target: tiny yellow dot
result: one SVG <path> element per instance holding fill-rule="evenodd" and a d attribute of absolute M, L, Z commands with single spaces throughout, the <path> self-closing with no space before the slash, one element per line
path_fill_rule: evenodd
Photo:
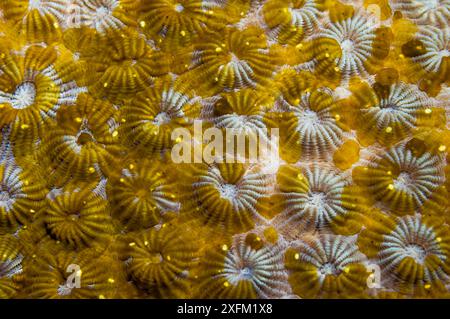
<path fill-rule="evenodd" d="M 330 56 L 329 52 L 328 54 L 327 52 L 325 55 L 326 58 L 329 58 Z"/>
<path fill-rule="evenodd" d="M 299 253 L 295 253 L 294 258 L 295 260 L 299 260 L 300 256 Z"/>
<path fill-rule="evenodd" d="M 430 289 L 431 287 L 431 285 L 429 284 L 425 284 L 424 287 L 426 289 Z"/>
<path fill-rule="evenodd" d="M 441 242 L 442 241 L 441 237 L 437 237 L 436 240 L 437 242 Z"/>
<path fill-rule="evenodd" d="M 186 33 L 183 29 L 180 33 L 180 35 L 184 37 L 185 35 L 186 37 Z"/>
<path fill-rule="evenodd" d="M 345 267 L 344 270 L 345 273 L 349 273 L 350 271 L 349 267 Z"/>
<path fill-rule="evenodd" d="M 76 117 L 75 120 L 77 123 L 81 123 L 82 122 L 82 118 L 80 117 Z"/>
<path fill-rule="evenodd" d="M 389 184 L 387 188 L 390 190 L 394 190 L 394 185 L 393 184 Z"/>
<path fill-rule="evenodd" d="M 144 241 L 144 245 L 147 246 L 148 246 L 149 242 L 148 241 Z"/>
<path fill-rule="evenodd" d="M 228 249 L 228 247 L 225 243 L 223 246 L 222 244 L 222 249 L 223 251 L 227 251 Z"/>
<path fill-rule="evenodd" d="M 335 115 L 335 120 L 338 121 L 341 119 L 340 115 L 338 114 Z"/>
<path fill-rule="evenodd" d="M 116 281 L 112 278 L 110 278 L 109 277 L 108 282 L 112 284 L 113 283 Z"/>
<path fill-rule="evenodd" d="M 169 262 L 171 259 L 172 258 L 168 255 L 167 254 L 166 258 Z"/>
<path fill-rule="evenodd" d="M 296 45 L 296 48 L 299 49 L 303 48 L 303 44 L 301 43 L 300 43 Z"/>
<path fill-rule="evenodd" d="M 230 283 L 229 285 L 229 282 L 225 281 L 224 284 L 225 287 L 229 287 Z"/>
<path fill-rule="evenodd" d="M 214 50 L 219 53 L 220 52 L 222 51 L 222 48 L 218 47 Z"/>
<path fill-rule="evenodd" d="M 440 152 L 444 152 L 446 150 L 446 146 L 444 145 L 440 145 L 438 149 Z"/>
<path fill-rule="evenodd" d="M 89 167 L 88 170 L 89 173 L 94 173 L 95 172 L 95 168 L 93 167 Z"/>
<path fill-rule="evenodd" d="M 403 56 L 405 55 L 401 54 L 400 53 L 399 58 L 403 59 L 405 57 Z"/>
<path fill-rule="evenodd" d="M 132 169 L 130 170 L 134 169 L 135 165 L 134 167 L 134 164 L 130 164 L 129 167 L 129 169 Z"/>
<path fill-rule="evenodd" d="M 303 180 L 303 176 L 300 172 L 297 176 L 297 177 L 299 180 Z"/>
<path fill-rule="evenodd" d="M 432 112 L 433 111 L 429 108 L 425 109 L 425 111 L 426 114 L 431 114 Z"/>
<path fill-rule="evenodd" d="M 391 128 L 393 127 L 388 127 L 385 129 L 386 133 L 391 133 L 393 129 Z"/>
<path fill-rule="evenodd" d="M 106 81 L 103 86 L 106 88 L 108 85 L 108 83 Z"/>
<path fill-rule="evenodd" d="M 22 124 L 21 127 L 21 129 L 25 129 L 29 128 L 29 125 L 25 124 Z"/>
<path fill-rule="evenodd" d="M 34 209 L 30 209 L 30 213 L 35 213 L 35 210 Z"/>
<path fill-rule="evenodd" d="M 136 245 L 136 243 L 134 242 L 132 242 L 128 244 L 130 245 L 128 246 L 132 247 Z"/>
<path fill-rule="evenodd" d="M 340 71 L 339 67 L 336 67 L 334 68 L 335 72 L 339 72 Z"/>
<path fill-rule="evenodd" d="M 99 294 L 99 299 L 105 299 L 105 296 L 101 294 L 100 296 Z"/>
<path fill-rule="evenodd" d="M 144 28 L 146 24 L 145 21 L 140 21 L 140 25 L 143 29 Z"/>

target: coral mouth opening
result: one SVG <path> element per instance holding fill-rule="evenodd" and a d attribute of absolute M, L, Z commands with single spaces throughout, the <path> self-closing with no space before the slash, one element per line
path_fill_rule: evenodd
<path fill-rule="evenodd" d="M 94 141 L 94 140 L 93 136 L 90 133 L 84 132 L 80 134 L 79 135 L 77 139 L 77 143 L 80 145 L 85 145 Z"/>
<path fill-rule="evenodd" d="M 422 246 L 415 244 L 410 244 L 405 247 L 405 253 L 412 258 L 417 262 L 421 264 L 423 264 L 425 260 L 426 255 L 426 251 Z"/>
<path fill-rule="evenodd" d="M 221 197 L 231 200 L 236 197 L 238 193 L 238 189 L 236 185 L 232 184 L 223 184 L 225 185 L 221 186 L 219 190 Z"/>
<path fill-rule="evenodd" d="M 0 205 L 1 207 L 3 203 L 8 202 L 11 198 L 11 194 L 10 196 L 9 192 L 5 191 L 0 191 Z"/>
<path fill-rule="evenodd" d="M 17 87 L 16 90 L 13 95 L 12 106 L 15 109 L 24 109 L 34 104 L 36 96 L 36 88 L 34 84 L 30 82 L 24 82 Z"/>
<path fill-rule="evenodd" d="M 319 273 L 322 275 L 335 275 L 337 274 L 337 270 L 336 266 L 331 263 L 327 263 L 323 265 L 319 268 Z"/>
<path fill-rule="evenodd" d="M 161 253 L 153 253 L 148 259 L 148 263 L 151 264 L 159 264 L 163 262 L 163 255 L 162 257 Z"/>
<path fill-rule="evenodd" d="M 354 42 L 348 38 L 341 43 L 341 47 L 343 52 L 349 52 L 353 51 L 354 47 Z"/>

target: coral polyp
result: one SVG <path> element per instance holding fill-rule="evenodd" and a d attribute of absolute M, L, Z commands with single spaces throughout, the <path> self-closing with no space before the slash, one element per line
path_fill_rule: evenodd
<path fill-rule="evenodd" d="M 277 178 L 281 193 L 284 199 L 286 208 L 278 217 L 281 224 L 286 226 L 291 225 L 300 228 L 304 227 L 308 228 L 311 227 L 319 229 L 325 227 L 331 227 L 338 231 L 340 223 L 344 220 L 349 232 L 354 232 L 358 230 L 358 215 L 361 211 L 361 206 L 364 202 L 362 195 L 356 188 L 352 188 L 349 182 L 344 176 L 329 168 L 316 166 L 308 167 L 303 169 L 293 166 L 285 166 L 280 168 Z M 352 231 L 352 226 L 357 228 Z"/>
<path fill-rule="evenodd" d="M 294 101 L 294 106 L 285 101 L 288 111 L 292 113 L 292 119 L 287 123 L 288 135 L 291 136 L 289 144 L 301 144 L 301 156 L 307 159 L 315 159 L 325 158 L 331 154 L 343 143 L 344 137 L 344 128 L 339 122 L 340 117 L 339 112 L 339 108 L 334 102 L 332 97 L 326 93 L 319 91 L 304 94 Z"/>
<path fill-rule="evenodd" d="M 127 259 L 127 269 L 133 279 L 137 282 L 138 286 L 145 290 L 149 290 L 160 298 L 176 297 L 180 298 L 185 295 L 189 288 L 189 284 L 192 280 L 190 272 L 195 264 L 198 256 L 198 248 L 194 239 L 185 231 L 165 225 L 159 229 L 154 228 L 137 234 L 129 239 L 128 246 L 123 257 Z"/>
<path fill-rule="evenodd" d="M 64 104 L 71 105 L 75 103 L 77 95 L 85 89 L 77 86 L 79 72 L 75 72 L 68 66 L 71 61 L 58 61 L 57 53 L 54 47 L 43 48 L 39 46 L 30 46 L 22 55 L 11 51 L 0 53 L 0 68 L 1 72 L 0 91 L 0 107 L 2 114 L 0 126 L 10 125 L 12 129 L 11 133 L 17 143 L 33 142 L 42 137 L 43 130 L 56 115 L 56 111 Z M 67 81 L 67 73 L 71 73 L 71 79 Z"/>
<path fill-rule="evenodd" d="M 351 89 L 359 107 L 359 112 L 356 113 L 358 126 L 357 130 L 363 143 L 368 144 L 372 143 L 376 141 L 382 144 L 389 145 L 394 143 L 409 136 L 415 128 L 419 126 L 419 120 L 420 116 L 429 112 L 431 105 L 429 98 L 414 85 L 410 85 L 400 82 L 383 89 L 378 85 L 370 87 L 363 83 L 354 85 Z"/>
<path fill-rule="evenodd" d="M 142 161 L 136 164 L 129 164 L 127 167 L 123 168 L 119 177 L 111 180 L 108 186 L 108 192 L 110 200 L 113 206 L 112 213 L 113 217 L 117 217 L 127 228 L 132 229 L 147 227 L 157 224 L 165 213 L 178 211 L 179 207 L 172 189 L 174 185 L 174 179 L 168 176 L 168 172 L 162 170 L 162 163 L 156 163 L 148 161 Z"/>
<path fill-rule="evenodd" d="M 273 298 L 280 297 L 286 294 L 287 286 L 287 277 L 286 273 L 283 269 L 283 255 L 280 247 L 268 245 L 261 247 L 253 247 L 246 242 L 246 240 L 250 234 L 246 236 L 242 235 L 238 236 L 230 248 L 227 244 L 217 245 L 209 252 L 205 255 L 200 267 L 199 274 L 199 297 L 206 298 Z"/>
<path fill-rule="evenodd" d="M 33 215 L 42 209 L 46 193 L 46 188 L 41 176 L 40 176 L 33 171 L 33 166 L 23 167 L 14 162 L 11 159 L 0 162 L 0 229 L 5 227 L 11 231 L 21 225 L 25 225 L 31 221 Z"/>
<path fill-rule="evenodd" d="M 391 209 L 393 213 L 401 215 L 404 214 L 411 214 L 416 210 L 421 208 L 423 204 L 432 199 L 432 194 L 444 183 L 443 168 L 443 161 L 442 157 L 425 152 L 417 155 L 410 148 L 403 146 L 392 148 L 385 153 L 377 157 L 367 167 L 357 167 L 353 172 L 353 177 L 356 182 L 362 186 L 367 188 L 368 192 L 375 200 L 379 201 Z"/>
<path fill-rule="evenodd" d="M 110 217 L 108 213 L 108 203 L 95 192 L 92 186 L 87 185 L 80 188 L 68 187 L 52 195 L 44 212 L 43 216 L 44 222 L 51 236 L 71 247 L 77 247 L 89 246 L 105 238 L 111 230 Z"/>
<path fill-rule="evenodd" d="M 125 299 L 209 299 L 450 298 L 450 55 L 449 38 L 450 0 L 0 0 L 0 298 Z M 237 304 L 246 313 L 271 309 L 271 303 Z M 187 301 L 182 312 L 191 312 Z"/>
<path fill-rule="evenodd" d="M 199 77 L 204 77 L 213 85 L 217 88 L 229 89 L 233 89 L 245 87 L 255 87 L 259 84 L 263 84 L 271 74 L 272 70 L 271 56 L 270 56 L 266 40 L 259 29 L 253 27 L 241 31 L 233 28 L 228 28 L 218 33 L 210 32 L 205 35 L 205 40 L 199 43 L 194 46 L 194 59 L 195 67 Z"/>
<path fill-rule="evenodd" d="M 330 39 L 335 41 L 339 44 L 340 54 L 336 61 L 337 67 L 342 74 L 344 79 L 347 80 L 353 76 L 364 76 L 368 75 L 366 63 L 373 55 L 373 46 L 376 36 L 376 26 L 372 20 L 362 14 L 357 14 L 344 20 L 340 21 L 332 22 L 324 26 L 319 35 L 321 41 L 326 41 Z M 327 45 L 321 45 L 319 49 L 327 50 Z"/>
<path fill-rule="evenodd" d="M 356 298 L 362 296 L 365 289 L 368 273 L 363 263 L 365 258 L 359 251 L 355 243 L 348 242 L 344 237 L 326 235 L 317 239 L 301 243 L 298 248 L 291 249 L 286 254 L 286 267 L 290 272 L 289 281 L 295 293 L 304 298 L 315 298 L 319 297 L 332 298 Z"/>
<path fill-rule="evenodd" d="M 111 32 L 122 29 L 127 26 L 131 26 L 136 25 L 135 18 L 137 11 L 137 7 L 134 1 L 128 0 L 76 0 L 69 9 L 71 21 L 70 19 L 67 27 L 73 27 L 86 26 L 95 30 L 101 33 Z"/>
<path fill-rule="evenodd" d="M 377 220 L 362 232 L 358 243 L 362 251 L 372 258 L 377 258 L 383 271 L 389 278 L 386 284 L 397 291 L 407 294 L 413 294 L 425 296 L 429 294 L 434 290 L 438 290 L 449 281 L 449 269 L 447 263 L 449 251 L 448 246 L 448 226 L 441 224 L 439 219 L 416 216 L 407 216 L 395 219 L 375 213 Z M 372 246 L 365 246 L 369 240 Z"/>
<path fill-rule="evenodd" d="M 415 0 L 392 0 L 392 8 L 401 12 L 408 18 L 414 21 L 419 25 L 433 25 L 445 27 L 446 26 L 448 27 L 450 16 L 450 1 L 446 0 L 435 0 L 431 1 Z"/>
<path fill-rule="evenodd" d="M 73 178 L 84 180 L 88 180 L 95 176 L 104 176 L 110 174 L 117 164 L 121 149 L 118 134 L 118 117 L 114 106 L 107 102 L 96 99 L 86 94 L 81 94 L 77 100 L 76 105 L 68 107 L 63 107 L 58 111 L 56 123 L 44 137 L 43 142 L 45 150 L 50 155 L 51 165 L 55 165 L 55 178 L 59 180 L 66 180 Z M 97 110 L 102 110 L 101 114 Z"/>
<path fill-rule="evenodd" d="M 173 144 L 171 137 L 172 131 L 177 127 L 190 124 L 200 111 L 200 106 L 198 101 L 181 85 L 174 83 L 170 80 L 162 80 L 156 82 L 153 87 L 149 87 L 121 109 L 121 120 L 124 124 L 121 127 L 121 131 L 127 144 L 133 148 L 137 148 L 143 152 L 149 154 L 160 152 L 171 147 Z"/>
<path fill-rule="evenodd" d="M 235 233 L 252 227 L 254 218 L 261 218 L 258 211 L 258 202 L 268 193 L 268 179 L 266 175 L 257 168 L 252 168 L 240 163 L 229 164 L 229 162 L 210 166 L 205 165 L 204 167 L 194 169 L 190 179 L 190 183 L 184 190 L 185 194 L 181 195 L 189 201 L 184 208 L 192 215 L 201 219 L 210 226 L 225 230 L 227 232 Z"/>
<path fill-rule="evenodd" d="M 22 265 L 23 257 L 20 245 L 17 239 L 9 235 L 2 235 L 0 238 L 0 298 L 3 299 L 14 297 L 20 289 L 20 280 L 23 270 Z"/>

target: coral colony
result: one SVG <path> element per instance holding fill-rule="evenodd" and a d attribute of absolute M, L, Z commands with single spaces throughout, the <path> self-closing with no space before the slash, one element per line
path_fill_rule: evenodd
<path fill-rule="evenodd" d="M 450 298 L 450 0 L 1 0 L 0 5 L 0 298 Z"/>

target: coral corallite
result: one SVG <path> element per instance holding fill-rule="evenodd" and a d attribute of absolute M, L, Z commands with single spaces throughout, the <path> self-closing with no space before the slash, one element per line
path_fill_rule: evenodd
<path fill-rule="evenodd" d="M 450 298 L 450 0 L 0 0 L 0 298 L 102 299 L 106 298 L 179 299 L 207 299 Z"/>

